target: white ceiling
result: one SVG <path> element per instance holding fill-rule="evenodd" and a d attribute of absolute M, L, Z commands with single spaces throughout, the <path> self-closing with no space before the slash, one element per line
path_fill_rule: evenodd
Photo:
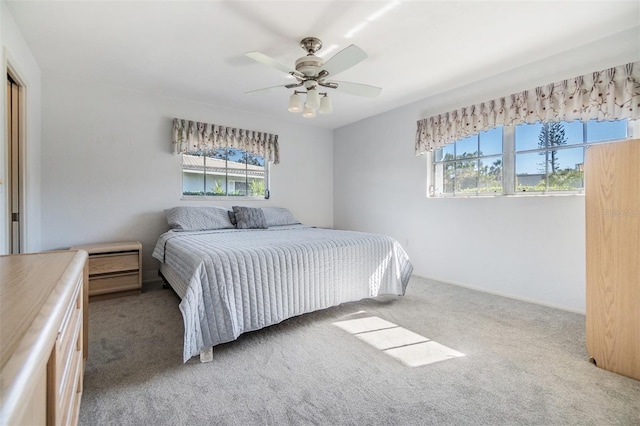
<path fill-rule="evenodd" d="M 496 75 L 640 25 L 640 1 L 435 1 L 153 1 L 23 1 L 5 1 L 43 72 L 51 71 L 85 79 L 188 100 L 266 114 L 278 118 L 328 128 L 336 128 L 382 112 Z M 338 75 L 336 79 L 383 87 L 381 95 L 375 100 L 332 91 L 334 114 L 307 120 L 286 110 L 290 91 L 284 88 L 245 96 L 246 91 L 292 82 L 286 74 L 249 59 L 244 52 L 259 51 L 291 67 L 304 53 L 298 42 L 307 35 L 320 38 L 325 46 L 318 54 L 327 58 L 353 43 L 367 52 L 368 58 L 354 67 Z"/>

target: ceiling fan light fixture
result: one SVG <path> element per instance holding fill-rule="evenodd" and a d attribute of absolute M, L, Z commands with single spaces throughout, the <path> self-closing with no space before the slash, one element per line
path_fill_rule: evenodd
<path fill-rule="evenodd" d="M 314 87 L 308 90 L 307 89 L 307 94 L 305 106 L 306 107 L 313 109 L 318 109 L 320 106 L 320 97 L 318 92 L 317 87 L 314 86 Z"/>
<path fill-rule="evenodd" d="M 298 113 L 303 111 L 302 101 L 300 96 L 297 91 L 294 91 L 289 100 L 288 112 L 289 111 L 294 113 Z"/>
<path fill-rule="evenodd" d="M 305 106 L 302 116 L 305 118 L 315 118 L 316 116 L 316 110 L 307 106 Z"/>
<path fill-rule="evenodd" d="M 318 112 L 321 114 L 331 114 L 332 112 L 332 105 L 331 100 L 325 92 L 320 101 L 320 106 Z"/>
<path fill-rule="evenodd" d="M 381 88 L 359 83 L 340 81 L 329 81 L 338 74 L 356 65 L 367 58 L 367 54 L 360 48 L 352 44 L 346 47 L 327 60 L 315 54 L 322 48 L 322 42 L 316 37 L 306 37 L 300 42 L 300 46 L 305 50 L 306 56 L 297 59 L 293 68 L 259 52 L 251 52 L 245 53 L 249 58 L 287 74 L 289 78 L 294 78 L 296 82 L 252 91 L 244 93 L 253 93 L 262 92 L 281 87 L 294 91 L 289 100 L 288 111 L 295 113 L 301 113 L 306 118 L 312 118 L 319 114 L 329 114 L 333 113 L 332 100 L 328 96 L 327 89 L 337 90 L 344 93 L 371 98 L 375 98 L 380 94 Z M 364 25 L 377 19 L 389 10 L 401 3 L 401 0 L 389 0 L 390 4 L 381 9 L 364 22 Z M 324 51 L 335 49 L 338 45 L 334 45 Z M 362 27 L 357 27 L 354 33 Z M 323 93 L 318 92 L 323 89 Z"/>

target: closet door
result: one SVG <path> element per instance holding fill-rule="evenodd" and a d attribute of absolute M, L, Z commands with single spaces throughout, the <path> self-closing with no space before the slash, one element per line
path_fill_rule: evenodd
<path fill-rule="evenodd" d="M 7 74 L 7 126 L 8 180 L 7 184 L 9 208 L 9 228 L 8 242 L 9 254 L 17 254 L 23 252 L 25 248 L 21 245 L 24 236 L 22 235 L 23 225 L 21 222 L 22 209 L 24 204 L 22 199 L 23 193 L 22 180 L 25 172 L 21 169 L 23 162 L 21 157 L 23 154 L 23 135 L 21 135 L 22 124 L 23 94 L 21 88 L 11 76 Z"/>
<path fill-rule="evenodd" d="M 586 150 L 585 168 L 586 220 L 586 272 L 587 284 L 586 305 L 587 350 L 598 367 L 640 380 L 640 139 L 621 142 L 593 145 Z"/>

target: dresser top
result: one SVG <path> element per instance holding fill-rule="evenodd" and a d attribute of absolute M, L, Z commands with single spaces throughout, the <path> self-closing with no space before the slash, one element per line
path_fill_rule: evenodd
<path fill-rule="evenodd" d="M 27 332 L 38 316 L 43 314 L 47 310 L 51 295 L 59 284 L 72 278 L 72 270 L 83 267 L 87 253 L 75 251 L 59 251 L 55 252 L 0 256 L 0 343 L 0 368 L 3 368 L 23 338 L 29 338 Z"/>

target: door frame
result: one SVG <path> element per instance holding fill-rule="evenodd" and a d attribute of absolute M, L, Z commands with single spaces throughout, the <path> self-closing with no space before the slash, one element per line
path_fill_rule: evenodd
<path fill-rule="evenodd" d="M 19 116 L 18 123 L 18 207 L 20 216 L 19 219 L 19 252 L 23 253 L 27 251 L 26 243 L 27 203 L 26 191 L 27 185 L 27 176 L 26 117 L 26 90 L 27 86 L 24 79 L 20 77 L 20 73 L 7 59 L 6 66 L 5 82 L 9 76 L 18 86 L 18 112 Z M 4 250 L 11 255 L 12 239 L 12 223 L 11 219 L 12 213 L 12 200 L 10 199 L 12 190 L 12 177 L 9 172 L 12 159 L 10 157 L 8 111 L 4 112 L 4 120 L 6 125 L 4 135 L 4 146 L 6 174 L 6 182 L 4 194 L 5 210 L 5 246 Z M 9 93 L 5 93 L 4 105 L 7 105 Z"/>

